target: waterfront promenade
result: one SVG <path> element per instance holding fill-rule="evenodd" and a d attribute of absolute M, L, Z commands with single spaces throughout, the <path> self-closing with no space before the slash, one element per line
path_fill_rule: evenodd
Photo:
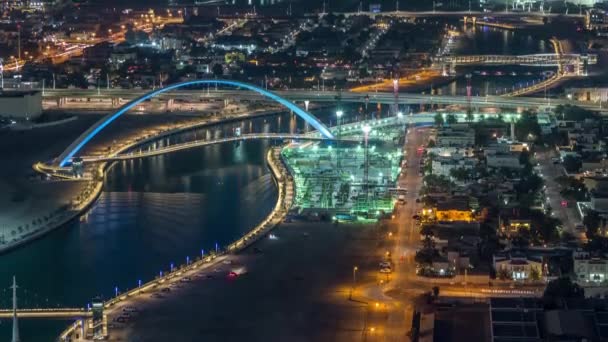
<path fill-rule="evenodd" d="M 229 256 L 239 252 L 249 246 L 267 233 L 283 220 L 293 200 L 294 189 L 292 181 L 280 157 L 280 148 L 275 148 L 268 151 L 266 159 L 278 190 L 278 199 L 272 212 L 261 222 L 240 238 L 227 246 L 198 257 L 185 264 L 174 267 L 170 272 L 161 275 L 149 282 L 127 291 L 104 303 L 105 311 L 105 320 L 112 321 L 122 314 L 122 309 L 126 306 L 140 305 L 142 301 L 146 301 L 151 294 L 164 292 L 160 287 L 165 286 L 172 286 L 179 282 L 191 279 L 211 268 L 223 265 Z M 83 321 L 78 321 L 63 332 L 60 338 L 64 340 L 72 339 L 82 331 Z M 111 328 L 110 336 L 115 335 Z M 88 326 L 87 322 L 84 326 Z"/>

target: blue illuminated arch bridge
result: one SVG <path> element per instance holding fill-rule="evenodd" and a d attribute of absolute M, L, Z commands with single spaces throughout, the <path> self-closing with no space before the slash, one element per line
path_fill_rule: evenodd
<path fill-rule="evenodd" d="M 145 94 L 129 102 L 123 106 L 116 112 L 108 115 L 104 117 L 79 136 L 58 158 L 60 167 L 63 167 L 70 162 L 74 155 L 86 145 L 91 139 L 112 122 L 132 108 L 145 101 L 165 92 L 184 87 L 195 85 L 201 85 L 212 84 L 232 86 L 251 90 L 279 103 L 288 108 L 303 119 L 320 133 L 324 137 L 328 139 L 335 139 L 330 130 L 315 117 L 290 101 L 272 92 L 250 84 L 237 81 L 217 79 L 202 79 L 177 83 Z"/>

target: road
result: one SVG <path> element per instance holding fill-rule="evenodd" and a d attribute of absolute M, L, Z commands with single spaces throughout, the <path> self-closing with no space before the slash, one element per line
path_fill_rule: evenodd
<path fill-rule="evenodd" d="M 551 158 L 558 155 L 552 150 L 537 152 L 536 159 L 540 165 L 541 176 L 546 187 L 545 194 L 550 206 L 551 206 L 553 215 L 561 221 L 565 231 L 569 232 L 574 236 L 581 240 L 586 240 L 585 234 L 575 229 L 576 225 L 581 223 L 580 217 L 577 211 L 575 203 L 569 203 L 568 207 L 563 207 L 561 202 L 565 199 L 560 194 L 561 186 L 556 182 L 556 178 L 564 175 L 562 164 L 553 164 Z"/>
<path fill-rule="evenodd" d="M 282 91 L 273 91 L 278 95 L 292 101 L 328 102 L 335 102 L 338 95 L 342 102 L 393 104 L 395 100 L 394 93 L 370 92 L 349 92 L 325 91 L 297 89 Z M 553 99 L 541 97 L 513 97 L 491 96 L 471 96 L 470 103 L 475 107 L 528 108 L 546 108 L 569 104 L 578 106 L 593 110 L 607 110 L 596 103 L 570 100 L 566 99 Z M 46 89 L 43 94 L 45 102 L 61 98 L 70 99 L 110 100 L 113 98 L 132 99 L 143 95 L 153 90 L 121 89 L 100 89 L 98 94 L 98 89 Z M 235 98 L 243 100 L 248 99 L 260 99 L 260 95 L 246 90 L 232 90 L 210 91 L 202 90 L 174 90 L 169 93 L 157 95 L 158 99 L 171 98 L 179 98 L 199 101 L 206 98 Z M 429 95 L 401 92 L 399 96 L 399 104 L 428 104 L 465 105 L 469 103 L 467 96 L 437 95 Z M 78 102 L 65 102 L 61 108 L 70 108 L 70 105 L 78 106 Z"/>
<path fill-rule="evenodd" d="M 422 178 L 419 174 L 421 155 L 418 151 L 418 147 L 427 143 L 430 129 L 420 129 L 410 128 L 406 136 L 404 150 L 406 154 L 407 166 L 398 181 L 399 187 L 407 189 L 405 197 L 406 203 L 400 206 L 397 213 L 398 227 L 396 233 L 396 240 L 392 254 L 396 263 L 394 270 L 392 283 L 387 291 L 399 291 L 403 293 L 407 292 L 406 299 L 403 305 L 390 312 L 387 322 L 388 327 L 387 331 L 392 333 L 387 336 L 389 341 L 402 341 L 404 333 L 410 332 L 416 292 L 410 290 L 405 291 L 401 288 L 410 288 L 408 280 L 415 272 L 414 256 L 420 240 L 417 227 L 413 217 L 420 208 L 416 200 L 422 184 Z"/>

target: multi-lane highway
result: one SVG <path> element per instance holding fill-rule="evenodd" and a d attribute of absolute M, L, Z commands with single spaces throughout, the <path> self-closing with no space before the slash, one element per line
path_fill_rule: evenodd
<path fill-rule="evenodd" d="M 343 102 L 394 104 L 395 100 L 394 93 L 334 91 L 297 90 L 275 91 L 280 96 L 296 102 L 335 102 L 338 97 Z M 549 108 L 558 105 L 570 104 L 594 110 L 606 110 L 597 103 L 577 101 L 565 99 L 555 99 L 539 97 L 512 97 L 490 96 L 471 96 L 470 101 L 471 105 L 478 107 L 525 108 Z M 96 90 L 80 89 L 59 89 L 53 90 L 45 89 L 44 94 L 44 100 L 51 100 L 66 99 L 99 101 L 105 99 L 109 101 L 113 98 L 124 99 L 132 99 L 145 94 L 151 90 L 117 89 Z M 210 90 L 204 89 L 193 89 L 177 90 L 158 95 L 159 99 L 179 98 L 184 100 L 219 99 L 230 98 L 243 100 L 262 99 L 259 95 L 246 90 Z M 432 104 L 455 105 L 468 105 L 470 99 L 466 96 L 417 94 L 411 93 L 400 93 L 398 98 L 399 104 Z M 63 106 L 70 109 L 70 102 L 66 101 Z M 78 106 L 78 102 L 73 102 L 73 106 Z"/>

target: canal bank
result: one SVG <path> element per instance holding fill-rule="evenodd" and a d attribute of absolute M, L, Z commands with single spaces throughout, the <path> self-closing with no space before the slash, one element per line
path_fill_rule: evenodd
<path fill-rule="evenodd" d="M 292 204 L 294 196 L 294 184 L 281 157 L 281 147 L 269 149 L 266 158 L 266 162 L 278 191 L 278 199 L 271 213 L 260 223 L 240 238 L 232 243 L 222 250 L 217 249 L 206 256 L 201 251 L 201 256 L 191 259 L 187 258 L 186 263 L 176 266 L 171 265 L 171 270 L 167 274 L 162 273 L 152 281 L 144 284 L 140 284 L 135 288 L 125 293 L 120 294 L 104 303 L 104 316 L 102 320 L 106 322 L 112 322 L 123 313 L 124 307 L 136 305 L 144 296 L 161 292 L 160 287 L 172 283 L 187 281 L 198 274 L 218 265 L 225 261 L 227 255 L 238 253 L 247 248 L 282 222 Z M 75 340 L 81 333 L 85 336 L 95 336 L 88 327 L 98 324 L 90 320 L 84 321 L 80 320 L 68 327 L 60 336 L 61 341 Z"/>

